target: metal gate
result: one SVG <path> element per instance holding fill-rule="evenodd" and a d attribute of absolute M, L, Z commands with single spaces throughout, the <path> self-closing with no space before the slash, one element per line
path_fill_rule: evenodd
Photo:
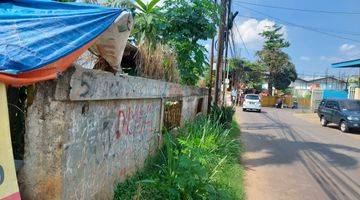
<path fill-rule="evenodd" d="M 323 98 L 323 95 L 324 91 L 322 90 L 312 90 L 311 101 L 311 110 L 315 112 L 316 112 L 317 109 L 319 105 Z"/>

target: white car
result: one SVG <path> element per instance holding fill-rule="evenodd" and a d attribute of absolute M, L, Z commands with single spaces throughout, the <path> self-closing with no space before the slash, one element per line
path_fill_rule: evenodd
<path fill-rule="evenodd" d="M 243 111 L 252 110 L 254 110 L 258 112 L 261 112 L 261 105 L 260 96 L 256 94 L 247 94 L 246 96 L 245 94 L 245 99 L 243 103 L 243 108 L 242 106 Z"/>

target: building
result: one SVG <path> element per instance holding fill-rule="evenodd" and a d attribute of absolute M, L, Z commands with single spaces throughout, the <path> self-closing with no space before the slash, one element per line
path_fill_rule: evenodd
<path fill-rule="evenodd" d="M 349 98 L 352 99 L 360 99 L 360 59 L 354 59 L 356 60 L 342 61 L 344 62 L 334 63 L 333 62 L 332 67 L 337 68 L 357 68 L 359 73 L 357 77 L 357 80 L 355 78 L 355 82 L 352 78 L 349 80 L 350 84 L 348 90 L 349 88 Z M 356 83 L 357 82 L 357 85 Z"/>
<path fill-rule="evenodd" d="M 289 87 L 296 89 L 305 89 L 309 90 L 317 88 L 323 90 L 345 90 L 346 88 L 346 81 L 336 78 L 332 76 L 325 77 L 323 76 L 312 77 L 308 76 L 299 76 Z"/>
<path fill-rule="evenodd" d="M 295 81 L 291 83 L 289 87 L 293 89 L 295 94 L 300 95 L 298 96 L 303 96 L 310 92 L 310 91 L 314 89 L 327 90 L 336 90 L 340 91 L 346 89 L 347 85 L 346 81 L 336 78 L 332 76 L 324 77 L 326 76 L 299 76 Z"/>

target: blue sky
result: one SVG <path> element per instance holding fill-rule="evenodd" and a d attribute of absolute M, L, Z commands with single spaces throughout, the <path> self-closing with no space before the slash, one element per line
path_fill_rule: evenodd
<path fill-rule="evenodd" d="M 360 58 L 360 15 L 332 14 L 303 12 L 275 9 L 262 7 L 246 4 L 240 4 L 241 1 L 259 4 L 304 9 L 332 11 L 360 12 L 360 0 L 260 0 L 233 0 L 233 11 L 239 11 L 239 15 L 236 20 L 236 26 L 234 29 L 236 45 L 237 49 L 241 48 L 241 56 L 251 60 L 255 59 L 253 55 L 255 51 L 260 49 L 263 41 L 258 35 L 264 28 L 276 22 L 284 27 L 283 31 L 291 46 L 286 51 L 291 57 L 299 74 L 314 75 L 324 75 L 328 67 L 328 73 L 338 76 L 339 74 L 344 75 L 357 73 L 356 69 L 337 70 L 330 67 L 331 63 L 339 61 Z M 298 25 L 315 27 L 320 29 L 325 32 L 352 39 L 348 40 L 329 36 L 290 25 L 247 9 L 241 6 L 245 6 L 252 9 L 266 14 Z M 239 35 L 240 35 L 244 41 L 248 51 L 245 50 L 244 45 Z"/>

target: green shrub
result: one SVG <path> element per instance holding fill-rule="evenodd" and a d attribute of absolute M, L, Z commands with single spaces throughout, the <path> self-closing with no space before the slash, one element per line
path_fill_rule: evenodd
<path fill-rule="evenodd" d="M 229 176 L 228 171 L 240 168 L 233 167 L 238 163 L 238 158 L 240 150 L 240 143 L 230 135 L 232 130 L 226 128 L 218 120 L 214 121 L 212 117 L 199 116 L 192 122 L 187 124 L 179 130 L 179 133 L 176 139 L 171 133 L 164 134 L 164 147 L 147 165 L 143 172 L 137 174 L 123 183 L 119 184 L 116 189 L 114 199 L 208 199 L 242 199 L 243 192 L 238 192 L 236 187 L 232 186 L 231 178 L 224 179 L 224 176 Z M 239 176 L 243 176 L 240 172 Z M 242 183 L 238 184 L 242 187 Z"/>
<path fill-rule="evenodd" d="M 224 106 L 218 107 L 220 106 L 213 106 L 211 109 L 210 116 L 213 121 L 217 121 L 225 126 L 225 128 L 230 128 L 231 126 L 232 119 L 235 112 L 234 108 L 232 107 Z"/>

